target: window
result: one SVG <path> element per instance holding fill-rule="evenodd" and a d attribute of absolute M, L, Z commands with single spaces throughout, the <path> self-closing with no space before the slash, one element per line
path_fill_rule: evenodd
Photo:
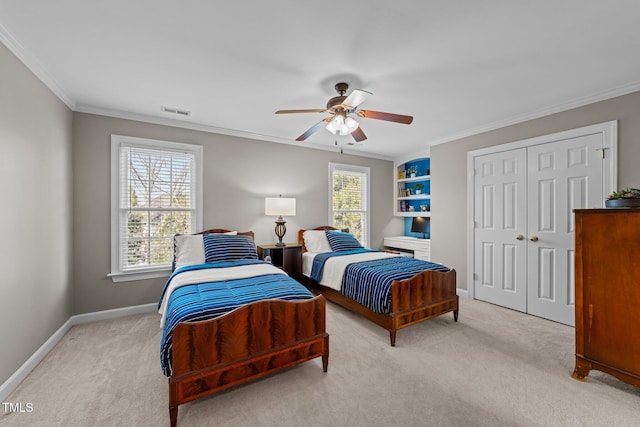
<path fill-rule="evenodd" d="M 112 199 L 112 248 L 111 277 L 115 282 L 165 276 L 171 267 L 173 251 L 173 235 L 191 233 L 200 229 L 202 222 L 202 146 L 112 135 L 111 141 Z"/>
<path fill-rule="evenodd" d="M 329 225 L 340 229 L 347 228 L 360 242 L 363 246 L 368 247 L 369 235 L 369 168 L 333 163 L 329 163 Z"/>

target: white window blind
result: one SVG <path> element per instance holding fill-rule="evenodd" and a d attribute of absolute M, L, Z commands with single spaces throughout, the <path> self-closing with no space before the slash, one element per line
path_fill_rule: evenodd
<path fill-rule="evenodd" d="M 112 276 L 156 270 L 166 270 L 171 266 L 173 255 L 173 235 L 196 232 L 200 222 L 200 180 L 201 146 L 140 139 L 113 135 L 112 140 L 112 170 L 116 176 L 112 181 L 113 220 L 112 225 Z"/>
<path fill-rule="evenodd" d="M 363 246 L 368 247 L 369 235 L 369 168 L 363 167 L 329 163 L 329 175 L 330 179 L 329 186 L 329 224 L 340 229 L 347 228 L 360 241 Z"/>

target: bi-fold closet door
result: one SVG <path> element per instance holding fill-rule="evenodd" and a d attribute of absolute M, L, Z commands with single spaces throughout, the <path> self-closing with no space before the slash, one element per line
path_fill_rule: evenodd
<path fill-rule="evenodd" d="M 602 132 L 597 132 L 473 157 L 473 294 L 475 298 L 573 326 L 575 321 L 574 306 L 574 208 L 603 207 L 606 183 L 605 174 L 609 168 L 603 155 L 606 148 Z"/>

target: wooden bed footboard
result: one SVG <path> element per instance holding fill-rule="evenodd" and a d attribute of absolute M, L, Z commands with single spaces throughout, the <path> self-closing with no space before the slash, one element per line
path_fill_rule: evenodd
<path fill-rule="evenodd" d="M 426 270 L 408 279 L 394 282 L 391 288 L 391 313 L 378 313 L 333 289 L 320 285 L 312 279 L 305 277 L 305 282 L 315 293 L 325 296 L 327 300 L 331 301 L 364 317 L 389 331 L 390 341 L 391 346 L 395 346 L 397 331 L 420 322 L 453 311 L 454 322 L 458 322 L 459 299 L 456 293 L 456 271 L 441 272 Z"/>
<path fill-rule="evenodd" d="M 390 317 L 391 327 L 389 328 L 391 345 L 395 345 L 395 339 L 396 331 L 414 324 L 453 311 L 454 321 L 458 322 L 459 299 L 456 293 L 456 270 L 445 272 L 426 270 L 406 280 L 393 282 L 391 289 L 391 310 Z"/>
<path fill-rule="evenodd" d="M 243 306 L 221 317 L 205 321 L 180 323 L 172 332 L 172 375 L 169 379 L 169 406 L 171 426 L 176 427 L 179 405 L 318 357 L 322 357 L 323 371 L 327 372 L 329 352 L 329 336 L 326 332 L 326 299 L 321 295 L 306 301 L 263 300 Z"/>

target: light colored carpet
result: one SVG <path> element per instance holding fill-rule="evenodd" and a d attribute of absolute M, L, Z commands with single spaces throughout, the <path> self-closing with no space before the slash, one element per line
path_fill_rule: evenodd
<path fill-rule="evenodd" d="M 574 365 L 574 329 L 569 327 L 477 301 L 461 301 L 460 318 L 458 323 L 448 314 L 398 332 L 397 347 L 389 347 L 387 331 L 335 305 L 328 304 L 327 324 L 331 351 L 328 374 L 322 372 L 320 358 L 265 378 L 179 407 L 178 426 L 399 426 L 640 426 L 640 390 L 603 373 L 592 371 L 584 384 L 570 378 Z M 0 407 L 0 426 L 168 426 L 168 386 L 159 366 L 159 319 L 157 315 L 139 315 L 120 319 L 75 326 L 12 394 L 7 401 L 33 404 L 32 413 L 5 413 Z"/>

